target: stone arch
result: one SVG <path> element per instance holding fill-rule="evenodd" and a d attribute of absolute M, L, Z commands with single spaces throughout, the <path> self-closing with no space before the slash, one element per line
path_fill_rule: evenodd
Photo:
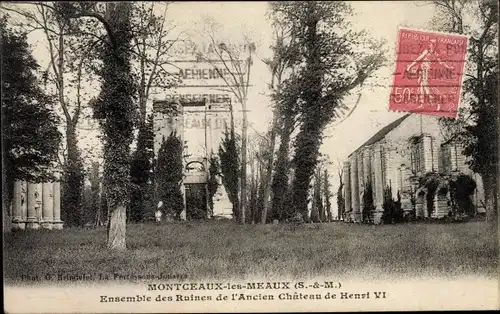
<path fill-rule="evenodd" d="M 205 172 L 206 170 L 205 165 L 200 161 L 191 161 L 186 164 L 185 169 L 186 172 L 192 172 L 194 169 L 194 172 Z"/>

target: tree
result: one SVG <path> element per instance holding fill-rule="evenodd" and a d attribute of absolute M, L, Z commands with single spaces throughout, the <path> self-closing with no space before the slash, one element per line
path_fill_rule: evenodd
<path fill-rule="evenodd" d="M 240 216 L 239 197 L 238 193 L 240 174 L 238 144 L 238 139 L 234 131 L 226 129 L 226 131 L 219 147 L 219 156 L 222 178 L 222 182 L 228 195 L 229 199 L 233 206 L 233 215 L 236 221 L 241 222 L 242 217 Z"/>
<path fill-rule="evenodd" d="M 255 44 L 247 41 L 242 45 L 235 45 L 217 40 L 217 35 L 221 30 L 221 26 L 212 20 L 208 19 L 205 21 L 206 27 L 205 31 L 216 57 L 215 61 L 198 53 L 198 58 L 210 63 L 218 74 L 223 80 L 229 92 L 233 94 L 241 105 L 242 111 L 241 157 L 240 182 L 240 195 L 239 199 L 240 223 L 246 223 L 247 193 L 247 150 L 248 130 L 247 105 L 251 68 L 253 61 L 252 55 L 256 49 Z M 225 70 L 230 75 L 224 75 Z M 243 57 L 242 53 L 249 54 Z"/>
<path fill-rule="evenodd" d="M 392 196 L 392 188 L 388 185 L 384 190 L 384 196 L 383 209 L 382 220 L 384 224 L 389 224 L 401 222 L 403 221 L 403 211 L 401 205 L 401 196 L 398 190 L 397 196 L 397 200 L 394 200 Z"/>
<path fill-rule="evenodd" d="M 452 201 L 452 209 L 455 215 L 463 215 L 471 217 L 475 214 L 475 210 L 474 205 L 471 199 L 471 195 L 473 195 L 477 187 L 475 180 L 469 176 L 464 174 L 460 174 L 450 180 L 449 185 L 450 194 Z"/>
<path fill-rule="evenodd" d="M 352 14 L 350 6 L 344 2 L 308 2 L 296 3 L 282 2 L 278 9 L 286 15 L 288 21 L 295 29 L 298 52 L 303 65 L 298 70 L 295 90 L 299 91 L 299 97 L 297 103 L 300 114 L 298 130 L 294 145 L 295 149 L 294 158 L 295 171 L 292 186 L 292 194 L 295 211 L 302 213 L 306 219 L 307 207 L 307 191 L 316 165 L 318 161 L 323 129 L 340 113 L 349 109 L 344 100 L 352 90 L 361 84 L 386 61 L 382 44 L 365 39 L 363 34 L 351 31 L 346 17 Z M 355 67 L 351 64 L 352 59 L 357 60 Z"/>
<path fill-rule="evenodd" d="M 154 12 L 159 8 L 156 3 L 138 2 L 132 5 L 131 21 L 133 33 L 132 42 L 132 57 L 133 71 L 139 82 L 137 92 L 137 97 L 139 105 L 139 122 L 137 140 L 137 145 L 132 158 L 131 178 L 134 188 L 131 194 L 131 218 L 134 222 L 143 219 L 145 203 L 151 197 L 148 193 L 151 189 L 149 184 L 152 164 L 152 121 L 148 121 L 147 112 L 147 106 L 151 96 L 159 91 L 171 88 L 176 82 L 176 77 L 167 71 L 164 67 L 169 64 L 169 50 L 176 41 L 166 40 L 173 27 L 169 28 L 166 22 L 168 3 L 163 4 L 163 13 L 159 15 Z"/>
<path fill-rule="evenodd" d="M 108 204 L 108 249 L 126 250 L 126 209 L 129 201 L 130 165 L 130 146 L 132 142 L 136 113 L 134 102 L 136 87 L 131 69 L 131 53 L 132 33 L 130 19 L 131 3 L 105 3 L 106 10 L 104 14 L 99 12 L 97 3 L 76 3 L 60 2 L 55 4 L 58 12 L 68 20 L 83 18 L 89 18 L 96 19 L 104 28 L 106 32 L 106 42 L 100 50 L 100 57 L 102 65 L 98 72 L 102 82 L 100 94 L 93 103 L 94 115 L 99 120 L 103 131 L 104 149 L 104 172 L 103 183 Z"/>
<path fill-rule="evenodd" d="M 374 210 L 375 210 L 373 194 L 373 190 L 371 182 L 368 180 L 364 187 L 363 196 L 362 222 L 367 223 L 371 223 L 372 221 L 371 215 L 372 215 Z"/>
<path fill-rule="evenodd" d="M 321 191 L 322 189 L 321 184 L 322 186 L 321 179 L 321 167 L 317 167 L 316 172 L 314 176 L 313 195 L 311 215 L 311 221 L 316 223 L 324 221 L 324 210 L 322 202 L 322 198 Z"/>
<path fill-rule="evenodd" d="M 147 104 L 150 96 L 160 90 L 168 89 L 175 85 L 178 81 L 177 77 L 168 71 L 165 66 L 171 64 L 169 60 L 169 50 L 177 40 L 167 40 L 168 36 L 174 27 L 169 28 L 166 23 L 168 3 L 163 4 L 158 7 L 156 3 L 139 2 L 141 3 L 133 3 L 131 15 L 131 26 L 133 30 L 132 45 L 132 56 L 134 63 L 133 70 L 139 81 L 138 91 L 139 110 L 141 123 L 145 124 L 147 120 Z M 158 15 L 154 12 L 160 8 L 163 6 L 162 14 Z"/>
<path fill-rule="evenodd" d="M 442 0 L 429 2 L 435 6 L 436 10 L 434 25 L 442 30 L 464 34 L 469 37 L 468 61 L 466 65 L 463 98 L 468 105 L 457 121 L 447 120 L 442 121 L 451 131 L 451 139 L 459 138 L 465 145 L 464 153 L 470 157 L 470 168 L 481 175 L 484 185 L 487 214 L 487 220 L 496 222 L 498 210 L 498 148 L 499 135 L 498 118 L 499 113 L 498 100 L 498 2 L 491 0 L 470 1 L 460 0 Z"/>
<path fill-rule="evenodd" d="M 63 173 L 61 179 L 62 186 L 61 189 L 61 204 L 63 209 L 61 213 L 61 217 L 66 224 L 70 226 L 81 226 L 84 222 L 84 212 L 83 208 L 84 200 L 84 186 L 85 172 L 83 167 L 83 163 L 80 157 L 77 155 L 67 159 L 63 166 Z"/>
<path fill-rule="evenodd" d="M 343 176 L 343 169 L 340 165 L 340 162 L 339 164 L 338 172 L 339 182 L 339 186 L 337 190 L 337 199 L 338 215 L 339 219 L 346 218 L 345 215 L 346 211 L 351 211 L 345 207 L 344 187 Z"/>
<path fill-rule="evenodd" d="M 332 196 L 330 190 L 331 185 L 330 185 L 329 181 L 329 177 L 328 170 L 326 169 L 324 170 L 323 181 L 324 196 L 325 204 L 325 209 L 327 216 L 328 223 L 329 222 L 333 221 L 333 218 L 331 208 L 331 204 L 330 197 Z M 340 216 L 340 210 L 339 212 L 339 218 Z"/>
<path fill-rule="evenodd" d="M 63 220 L 69 225 L 79 225 L 81 221 L 84 183 L 84 167 L 78 144 L 78 126 L 84 116 L 85 102 L 91 99 L 81 84 L 92 82 L 91 68 L 94 66 L 93 61 L 96 48 L 102 41 L 95 29 L 96 25 L 93 21 L 78 21 L 78 23 L 70 22 L 58 13 L 53 3 L 34 2 L 29 4 L 9 6 L 3 8 L 24 18 L 20 25 L 29 31 L 41 30 L 48 47 L 49 64 L 43 75 L 45 86 L 49 82 L 65 123 L 65 149 L 66 155 L 64 159 L 63 169 L 61 199 Z"/>
<path fill-rule="evenodd" d="M 95 226 L 101 226 L 102 224 L 101 198 L 101 180 L 99 172 L 100 164 L 97 162 L 93 162 L 91 167 L 89 179 L 90 183 L 92 211 L 94 215 L 93 220 Z"/>
<path fill-rule="evenodd" d="M 273 31 L 273 44 L 271 47 L 273 54 L 272 58 L 267 60 L 263 60 L 269 67 L 271 74 L 271 78 L 270 89 L 272 93 L 272 99 L 274 103 L 273 110 L 271 127 L 269 137 L 270 153 L 266 165 L 264 177 L 264 183 L 263 207 L 261 219 L 262 224 L 266 223 L 269 208 L 272 204 L 270 199 L 271 195 L 273 178 L 272 173 L 274 162 L 274 155 L 276 143 L 276 138 L 280 129 L 280 114 L 284 114 L 280 110 L 277 96 L 280 92 L 283 80 L 288 71 L 297 63 L 296 52 L 293 50 L 295 41 L 292 31 L 292 27 L 286 23 L 286 21 L 279 11 L 274 8 L 275 3 L 271 3 L 268 16 L 272 23 Z M 281 159 L 280 164 L 285 163 Z M 286 140 L 286 136 L 283 138 Z"/>
<path fill-rule="evenodd" d="M 137 142 L 137 147 L 132 156 L 131 167 L 130 173 L 132 186 L 131 195 L 130 214 L 129 216 L 131 221 L 138 222 L 143 220 L 145 212 L 145 201 L 153 196 L 149 193 L 152 182 L 152 172 L 154 148 L 153 115 L 149 115 L 146 124 L 140 124 Z"/>
<path fill-rule="evenodd" d="M 170 216 L 176 219 L 180 219 L 180 215 L 184 208 L 184 202 L 181 190 L 181 185 L 183 177 L 182 150 L 182 142 L 175 132 L 172 132 L 168 138 L 163 140 L 162 144 L 158 152 L 157 162 L 155 167 L 156 173 L 157 194 L 158 200 L 163 202 L 165 214 Z"/>
<path fill-rule="evenodd" d="M 1 98 L 2 122 L 2 173 L 4 220 L 4 230 L 6 230 L 5 222 L 11 216 L 8 210 L 13 191 L 14 181 L 19 180 L 24 180 L 32 182 L 39 182 L 44 179 L 50 178 L 50 173 L 47 168 L 53 165 L 56 159 L 61 136 L 57 128 L 58 120 L 53 108 L 54 102 L 52 98 L 44 93 L 40 87 L 36 72 L 39 67 L 30 50 L 25 33 L 17 33 L 9 27 L 7 18 L 4 16 L 0 18 L 1 43 L 0 47 L 2 78 Z"/>

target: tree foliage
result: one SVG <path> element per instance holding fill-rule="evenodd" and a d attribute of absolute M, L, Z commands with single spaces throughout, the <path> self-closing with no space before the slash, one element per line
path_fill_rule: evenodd
<path fill-rule="evenodd" d="M 126 249 L 126 209 L 129 203 L 130 179 L 130 148 L 133 138 L 133 132 L 137 115 L 134 100 L 136 93 L 136 85 L 131 69 L 131 45 L 133 36 L 131 26 L 131 3 L 86 3 L 58 2 L 54 4 L 58 13 L 69 23 L 75 23 L 76 19 L 89 18 L 97 20 L 106 32 L 102 45 L 98 51 L 102 66 L 96 70 L 101 80 L 101 89 L 99 95 L 92 103 L 95 118 L 99 119 L 103 133 L 104 149 L 104 171 L 103 182 L 108 208 L 108 248 L 122 250 Z M 105 12 L 100 11 L 104 6 Z"/>
<path fill-rule="evenodd" d="M 477 187 L 477 185 L 474 179 L 468 175 L 461 173 L 449 175 L 433 172 L 429 172 L 419 178 L 419 188 L 424 188 L 426 193 L 426 204 L 428 217 L 431 217 L 435 209 L 435 197 L 437 193 L 444 195 L 449 195 L 451 202 L 451 214 L 455 216 L 459 215 L 471 217 L 475 214 L 475 208 L 471 198 Z"/>
<path fill-rule="evenodd" d="M 385 224 L 389 224 L 401 222 L 403 221 L 403 211 L 401 205 L 401 197 L 398 191 L 397 196 L 396 200 L 393 199 L 391 186 L 384 189 L 384 201 L 382 206 L 383 210 L 381 221 Z"/>
<path fill-rule="evenodd" d="M 344 100 L 354 88 L 360 85 L 375 71 L 381 66 L 385 59 L 381 43 L 376 43 L 365 38 L 363 34 L 352 31 L 346 17 L 352 14 L 350 6 L 344 2 L 280 2 L 275 4 L 276 10 L 282 13 L 293 28 L 296 43 L 295 54 L 303 64 L 297 71 L 297 76 L 294 83 L 291 87 L 299 97 L 295 99 L 296 105 L 300 114 L 298 118 L 298 132 L 294 144 L 295 152 L 294 157 L 295 173 L 292 185 L 294 207 L 296 211 L 306 215 L 307 203 L 307 191 L 319 157 L 319 150 L 322 140 L 322 133 L 327 124 L 333 119 L 342 115 L 348 108 Z M 353 58 L 358 61 L 353 67 L 352 63 Z"/>
<path fill-rule="evenodd" d="M 240 164 L 239 148 L 238 146 L 239 140 L 233 130 L 228 130 L 227 127 L 219 148 L 219 156 L 222 178 L 222 182 L 228 195 L 229 199 L 233 206 L 233 216 L 236 221 L 240 222 L 241 216 L 239 204 L 239 194 Z"/>
<path fill-rule="evenodd" d="M 475 215 L 476 211 L 473 203 L 471 197 L 474 193 L 477 187 L 475 180 L 469 176 L 464 174 L 459 174 L 449 182 L 450 195 L 452 200 L 452 205 L 453 211 L 455 215 L 463 215 L 471 217 Z"/>
<path fill-rule="evenodd" d="M 44 93 L 40 87 L 36 72 L 39 67 L 30 50 L 25 33 L 16 33 L 9 25 L 5 16 L 0 19 L 0 27 L 1 43 L 0 47 L 2 78 L 2 109 L 2 174 L 4 207 L 5 211 L 13 192 L 13 184 L 15 180 L 24 180 L 32 182 L 37 182 L 52 177 L 48 167 L 52 166 L 57 159 L 58 147 L 61 139 L 61 135 L 57 128 L 58 118 L 54 111 L 54 99 Z"/>
<path fill-rule="evenodd" d="M 184 208 L 184 202 L 181 190 L 181 184 L 183 176 L 182 151 L 183 149 L 181 140 L 174 131 L 165 139 L 163 141 L 158 152 L 158 156 L 156 162 L 155 173 L 157 189 L 157 195 L 158 201 L 163 201 L 163 210 L 167 216 L 168 215 L 176 219 L 180 219 L 180 215 Z"/>
<path fill-rule="evenodd" d="M 296 116 L 298 115 L 297 104 L 297 100 L 299 96 L 299 90 L 295 88 L 295 81 L 297 77 L 292 75 L 291 77 L 283 82 L 280 90 L 275 93 L 274 98 L 276 103 L 278 119 L 277 120 L 277 125 L 280 141 L 274 166 L 274 173 L 271 186 L 273 192 L 272 197 L 272 207 L 273 217 L 282 221 L 291 218 L 294 214 L 294 208 L 286 205 L 287 196 L 290 192 L 290 186 L 291 170 L 292 170 L 290 157 L 292 134 L 296 125 Z"/>
<path fill-rule="evenodd" d="M 218 179 L 217 178 L 219 175 L 220 170 L 219 172 L 220 167 L 218 159 L 216 155 L 212 154 L 210 157 L 209 162 L 209 175 L 207 184 L 208 192 L 208 202 L 209 210 L 211 211 L 210 216 L 213 215 L 214 205 L 214 197 L 218 189 L 219 185 Z"/>
<path fill-rule="evenodd" d="M 138 222 L 143 220 L 146 210 L 146 202 L 154 196 L 150 194 L 152 182 L 152 172 L 154 148 L 153 116 L 149 115 L 146 124 L 140 124 L 137 142 L 137 147 L 132 156 L 131 167 L 130 173 L 132 186 L 131 191 L 131 196 L 130 213 L 129 218 L 131 221 Z"/>
<path fill-rule="evenodd" d="M 77 225 L 81 222 L 84 182 L 84 164 L 79 146 L 78 135 L 78 128 L 82 120 L 88 117 L 88 103 L 92 95 L 83 85 L 96 83 L 93 72 L 96 66 L 96 49 L 102 42 L 101 35 L 97 27 L 98 22 L 93 20 L 67 20 L 57 9 L 57 5 L 51 2 L 32 2 L 34 3 L 14 4 L 8 5 L 5 9 L 15 14 L 22 21 L 15 23 L 21 28 L 30 31 L 42 30 L 42 39 L 46 45 L 49 64 L 42 74 L 42 79 L 47 92 L 52 94 L 57 101 L 59 113 L 65 122 L 65 141 L 61 143 L 61 149 L 63 173 L 61 191 L 62 219 L 69 225 Z"/>
<path fill-rule="evenodd" d="M 131 27 L 133 31 L 131 51 L 132 57 L 132 71 L 138 83 L 137 96 L 139 111 L 139 117 L 137 141 L 137 145 L 132 157 L 131 179 L 134 185 L 131 195 L 131 220 L 140 221 L 143 217 L 148 201 L 152 199 L 151 187 L 147 185 L 152 164 L 151 160 L 152 146 L 152 121 L 148 121 L 147 114 L 147 106 L 151 96 L 172 87 L 177 81 L 175 76 L 167 71 L 166 66 L 170 64 L 169 57 L 169 51 L 176 40 L 167 40 L 169 34 L 173 27 L 168 27 L 166 20 L 167 16 L 168 3 L 137 2 L 132 4 L 131 19 Z M 148 144 L 145 145 L 145 138 Z M 156 13 L 158 10 L 162 14 Z"/>
<path fill-rule="evenodd" d="M 228 91 L 235 96 L 241 106 L 242 111 L 241 140 L 241 152 L 240 156 L 241 162 L 239 173 L 240 177 L 239 191 L 240 195 L 238 205 L 240 207 L 239 214 L 241 218 L 240 223 L 246 223 L 246 212 L 249 211 L 247 204 L 247 151 L 248 129 L 248 109 L 247 104 L 249 92 L 251 69 L 254 61 L 252 56 L 256 49 L 255 43 L 251 42 L 244 36 L 244 42 L 236 43 L 231 43 L 226 40 L 223 40 L 220 36 L 223 31 L 222 26 L 213 19 L 206 18 L 204 34 L 208 39 L 213 48 L 213 56 L 205 56 L 198 52 L 197 59 L 209 62 L 219 76 L 224 82 L 224 90 Z M 228 71 L 229 75 L 224 75 L 224 71 Z M 234 127 L 232 123 L 231 128 L 233 133 Z M 233 105 L 231 104 L 231 113 L 233 110 Z"/>
<path fill-rule="evenodd" d="M 62 220 L 69 226 L 79 226 L 83 225 L 85 219 L 84 214 L 84 192 L 85 170 L 80 156 L 76 155 L 71 159 L 68 158 L 63 166 L 63 173 L 61 179 L 61 208 L 62 206 L 61 216 Z"/>
<path fill-rule="evenodd" d="M 329 222 L 333 221 L 333 217 L 332 213 L 331 202 L 330 197 L 331 199 L 331 190 L 330 192 L 331 185 L 329 181 L 329 174 L 327 169 L 324 170 L 323 181 L 324 196 L 325 206 L 325 210 L 327 217 L 326 217 Z"/>
<path fill-rule="evenodd" d="M 470 169 L 482 175 L 484 185 L 487 216 L 491 221 L 496 221 L 497 212 L 498 164 L 498 123 L 497 119 L 499 114 L 498 101 L 498 2 L 493 0 L 466 1 L 462 0 L 437 0 L 431 2 L 437 10 L 432 24 L 437 28 L 449 32 L 455 32 L 467 35 L 469 39 L 468 58 L 464 75 L 463 92 L 464 105 L 459 119 L 442 121 L 450 132 L 450 139 L 460 139 L 465 145 L 464 153 L 470 157 Z"/>
<path fill-rule="evenodd" d="M 371 217 L 372 214 L 375 209 L 374 201 L 372 184 L 370 180 L 365 184 L 362 198 L 363 198 L 362 220 L 362 222 L 369 223 L 371 223 L 372 218 Z"/>

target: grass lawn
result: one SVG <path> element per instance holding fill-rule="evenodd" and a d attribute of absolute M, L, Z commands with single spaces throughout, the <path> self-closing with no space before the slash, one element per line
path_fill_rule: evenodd
<path fill-rule="evenodd" d="M 483 222 L 474 222 L 447 224 L 409 224 L 376 226 L 341 223 L 307 224 L 295 228 L 289 225 L 238 225 L 230 221 L 209 221 L 168 224 L 140 224 L 127 226 L 127 252 L 109 252 L 105 248 L 106 233 L 104 229 L 87 230 L 77 229 L 28 231 L 5 234 L 4 242 L 4 274 L 6 281 L 18 281 L 22 275 L 69 274 L 119 274 L 125 275 L 170 274 L 187 275 L 187 280 L 200 279 L 247 279 L 256 278 L 279 279 L 300 279 L 329 276 L 382 279 L 387 278 L 471 275 L 495 276 L 497 271 L 498 249 L 496 238 Z"/>

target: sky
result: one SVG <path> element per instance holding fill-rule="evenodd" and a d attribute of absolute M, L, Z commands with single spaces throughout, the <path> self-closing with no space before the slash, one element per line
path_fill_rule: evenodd
<path fill-rule="evenodd" d="M 402 115 L 402 113 L 388 111 L 388 101 L 390 90 L 392 68 L 389 66 L 380 70 L 377 74 L 378 79 L 367 82 L 382 85 L 383 87 L 364 88 L 354 93 L 347 101 L 353 103 L 361 92 L 359 104 L 350 117 L 339 124 L 328 127 L 325 131 L 327 137 L 324 141 L 321 151 L 329 155 L 332 161 L 342 161 L 353 151 L 380 129 Z M 236 36 L 243 31 L 252 33 L 257 43 L 257 54 L 262 57 L 270 56 L 269 46 L 272 42 L 269 22 L 265 16 L 267 9 L 267 2 L 256 2 L 238 3 L 234 2 L 214 3 L 183 2 L 170 4 L 168 13 L 172 23 L 177 24 L 179 29 L 197 30 L 197 22 L 205 16 L 211 16 Z M 366 29 L 375 38 L 385 38 L 388 46 L 390 62 L 394 60 L 397 32 L 399 26 L 421 29 L 426 29 L 434 10 L 433 6 L 409 1 L 357 1 L 351 3 L 355 13 L 352 19 L 353 24 L 360 29 Z M 267 93 L 267 85 L 270 79 L 270 73 L 261 62 L 256 61 L 252 69 L 251 82 L 256 87 L 252 89 L 249 99 L 249 120 L 256 130 L 264 130 L 271 117 L 268 98 L 263 95 Z M 332 166 L 332 170 L 335 174 L 337 170 Z"/>
<path fill-rule="evenodd" d="M 170 25 L 177 25 L 171 33 L 174 38 L 182 31 L 182 36 L 196 36 L 203 39 L 203 29 L 201 21 L 207 16 L 212 18 L 222 25 L 222 34 L 236 40 L 246 33 L 257 45 L 256 56 L 251 72 L 250 84 L 252 84 L 248 97 L 250 132 L 257 130 L 264 132 L 271 118 L 268 85 L 270 81 L 270 74 L 263 62 L 258 58 L 270 57 L 271 33 L 270 22 L 265 18 L 268 7 L 267 2 L 173 2 L 168 5 L 167 20 Z M 366 87 L 356 91 L 345 101 L 351 104 L 361 95 L 358 105 L 350 117 L 339 123 L 334 123 L 325 130 L 326 137 L 321 148 L 322 152 L 328 155 L 335 165 L 331 166 L 332 184 L 335 190 L 337 185 L 337 162 L 341 164 L 347 156 L 380 129 L 402 115 L 402 113 L 389 112 L 388 105 L 393 64 L 390 62 L 390 66 L 383 68 L 376 74 L 377 79 L 368 80 L 366 85 L 376 83 L 379 87 Z M 433 6 L 411 1 L 357 1 L 351 3 L 355 13 L 352 19 L 353 25 L 360 30 L 365 29 L 375 38 L 386 38 L 389 52 L 389 60 L 394 61 L 397 31 L 399 26 L 421 29 L 428 29 L 428 25 L 434 10 Z M 34 54 L 42 66 L 47 66 L 47 49 L 40 34 L 35 32 L 29 37 L 34 49 Z M 82 148 L 96 147 L 97 140 L 95 131 L 80 130 Z M 94 85 L 87 88 L 96 90 Z"/>

